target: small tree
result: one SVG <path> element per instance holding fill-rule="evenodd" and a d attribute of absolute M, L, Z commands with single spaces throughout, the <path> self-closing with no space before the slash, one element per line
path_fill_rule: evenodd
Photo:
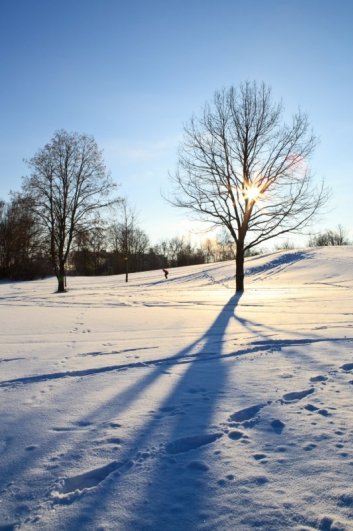
<path fill-rule="evenodd" d="M 202 249 L 205 257 L 205 261 L 206 263 L 210 263 L 216 261 L 216 256 L 217 250 L 216 245 L 217 245 L 215 241 L 208 238 L 202 244 Z"/>
<path fill-rule="evenodd" d="M 86 231 L 93 225 L 97 226 L 97 215 L 101 209 L 117 201 L 109 198 L 112 191 L 116 186 L 108 175 L 103 161 L 102 154 L 93 138 L 84 134 L 70 133 L 64 130 L 57 131 L 52 140 L 35 154 L 27 163 L 32 171 L 31 176 L 24 179 L 23 184 L 23 191 L 32 201 L 32 207 L 48 239 L 52 265 L 58 281 L 58 292 L 65 292 L 65 267 L 73 240 L 78 233 Z"/>
<path fill-rule="evenodd" d="M 108 235 L 110 246 L 117 258 L 122 255 L 125 265 L 125 281 L 128 282 L 129 270 L 135 271 L 143 269 L 143 265 L 144 255 L 147 251 L 149 245 L 149 241 L 148 237 L 144 231 L 137 226 L 137 215 L 135 209 L 129 206 L 126 197 L 120 201 L 118 212 L 118 221 L 114 221 L 108 228 Z"/>
<path fill-rule="evenodd" d="M 279 243 L 275 246 L 275 250 L 279 250 L 277 251 L 284 250 L 293 250 L 295 247 L 293 242 L 287 239 L 283 242 Z"/>
<path fill-rule="evenodd" d="M 170 265 L 175 266 L 179 265 L 178 264 L 178 256 L 182 251 L 184 247 L 184 241 L 183 237 L 179 237 L 177 236 L 170 239 L 168 245 L 168 254 Z"/>
<path fill-rule="evenodd" d="M 307 160 L 315 147 L 315 138 L 311 133 L 306 115 L 300 112 L 294 115 L 289 125 L 282 123 L 282 106 L 272 102 L 270 89 L 265 86 L 247 82 L 238 89 L 232 88 L 215 93 L 212 105 L 207 104 L 199 118 L 194 117 L 185 128 L 184 140 L 180 147 L 177 171 L 173 177 L 175 192 L 170 202 L 175 206 L 187 209 L 215 226 L 226 227 L 236 246 L 236 291 L 244 291 L 244 254 L 253 247 L 282 234 L 297 231 L 307 225 L 327 197 L 323 186 L 318 190 L 313 189 L 311 176 L 307 166 Z"/>

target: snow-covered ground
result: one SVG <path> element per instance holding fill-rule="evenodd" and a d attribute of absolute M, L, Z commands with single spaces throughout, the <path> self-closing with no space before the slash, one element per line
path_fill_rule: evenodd
<path fill-rule="evenodd" d="M 161 271 L 133 274 L 126 285 L 122 276 L 69 279 L 68 293 L 57 295 L 55 280 L 0 284 L 0 529 L 87 530 L 262 530 L 319 529 L 324 531 L 353 530 L 353 247 L 277 252 L 247 260 L 246 292 L 240 297 L 234 295 L 233 262 L 173 269 L 167 282 Z"/>

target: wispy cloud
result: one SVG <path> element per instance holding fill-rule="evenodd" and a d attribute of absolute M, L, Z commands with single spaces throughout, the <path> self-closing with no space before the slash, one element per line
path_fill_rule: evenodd
<path fill-rule="evenodd" d="M 142 162 L 155 160 L 167 156 L 176 151 L 178 144 L 180 140 L 180 136 L 176 136 L 154 141 L 137 140 L 133 142 L 125 140 L 121 138 L 113 138 L 101 141 L 101 146 L 103 147 L 105 157 L 111 160 L 117 159 L 132 162 Z"/>

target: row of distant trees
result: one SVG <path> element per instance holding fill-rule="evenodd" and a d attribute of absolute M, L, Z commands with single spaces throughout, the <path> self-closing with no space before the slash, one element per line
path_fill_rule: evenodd
<path fill-rule="evenodd" d="M 353 245 L 353 243 L 349 237 L 348 229 L 347 231 L 342 225 L 338 225 L 336 229 L 326 229 L 323 231 L 311 235 L 307 243 L 308 247 L 342 246 Z M 285 240 L 285 241 L 275 246 L 275 250 L 290 250 L 295 249 L 294 243 L 290 240 Z"/>
<path fill-rule="evenodd" d="M 74 236 L 71 249 L 65 267 L 65 275 L 101 275 L 118 274 L 170 267 L 200 264 L 235 259 L 234 245 L 223 231 L 214 239 L 208 239 L 197 245 L 193 245 L 186 238 L 178 237 L 163 240 L 153 246 L 147 234 L 140 226 L 134 209 L 130 208 L 126 200 L 122 200 L 114 210 L 113 219 L 98 222 L 86 230 L 78 231 Z M 10 279 L 30 279 L 41 278 L 53 274 L 53 269 L 50 250 L 50 238 L 34 214 L 30 199 L 18 194 L 13 194 L 10 202 L 0 201 L 0 277 Z"/>
<path fill-rule="evenodd" d="M 71 251 L 66 265 L 65 274 L 74 275 L 99 275 L 122 274 L 168 267 L 174 267 L 230 260 L 235 260 L 235 246 L 225 232 L 221 231 L 215 239 L 209 238 L 197 245 L 193 245 L 186 238 L 178 237 L 163 240 L 153 246 L 146 232 L 140 227 L 136 213 L 128 204 L 126 200 L 122 200 L 115 210 L 115 217 L 109 221 L 101 222 L 90 228 L 75 235 Z M 0 277 L 10 279 L 29 279 L 42 278 L 53 273 L 50 251 L 50 240 L 33 213 L 30 201 L 19 194 L 14 194 L 8 203 L 0 200 Z M 330 229 L 311 236 L 308 243 L 310 247 L 347 245 L 351 243 L 346 230 L 340 225 L 335 229 Z M 289 249 L 295 247 L 288 241 L 276 248 Z"/>
<path fill-rule="evenodd" d="M 348 232 L 342 225 L 338 225 L 337 229 L 333 230 L 332 229 L 321 232 L 312 236 L 309 241 L 309 247 L 322 246 L 334 246 L 351 245 L 352 243 L 349 238 Z"/>

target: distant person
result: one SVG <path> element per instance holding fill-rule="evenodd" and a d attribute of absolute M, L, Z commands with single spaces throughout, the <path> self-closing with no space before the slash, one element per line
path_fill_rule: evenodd
<path fill-rule="evenodd" d="M 166 279 L 168 279 L 168 274 L 169 274 L 168 270 L 164 269 L 163 270 L 164 274 Z"/>

